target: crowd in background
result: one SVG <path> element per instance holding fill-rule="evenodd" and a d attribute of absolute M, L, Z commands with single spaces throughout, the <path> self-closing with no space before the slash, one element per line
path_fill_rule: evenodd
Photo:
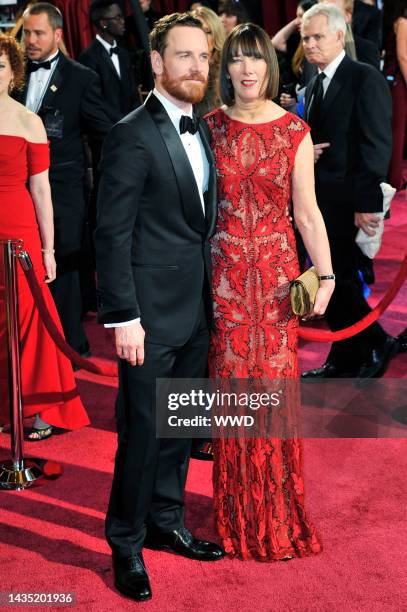
<path fill-rule="evenodd" d="M 79 319 L 89 310 L 95 310 L 95 289 L 92 259 L 92 234 L 95 226 L 98 179 L 98 166 L 104 136 L 113 124 L 142 103 L 153 84 L 148 52 L 148 35 L 154 23 L 162 14 L 164 3 L 147 0 L 119 1 L 93 0 L 85 11 L 87 4 L 55 0 L 54 5 L 66 12 L 64 26 L 78 18 L 79 30 L 84 31 L 90 28 L 95 37 L 91 44 L 74 53 L 75 59 L 98 74 L 102 96 L 95 108 L 82 113 L 78 129 L 84 137 L 88 172 L 80 174 L 84 196 L 83 210 L 77 216 L 76 236 L 83 234 L 88 256 L 79 256 L 78 244 L 74 245 L 78 257 L 68 254 L 68 275 L 73 270 L 81 276 L 82 298 L 67 284 L 65 294 L 55 297 L 67 339 L 82 354 L 89 355 L 89 347 Z M 352 59 L 369 64 L 382 73 L 388 84 L 393 100 L 393 151 L 388 180 L 397 189 L 404 187 L 403 162 L 405 152 L 407 104 L 407 0 L 384 0 L 378 3 L 359 0 L 323 0 L 337 5 L 344 13 L 347 25 L 345 52 Z M 226 37 L 235 25 L 249 21 L 263 25 L 264 9 L 261 2 L 238 0 L 207 0 L 203 2 L 190 2 L 186 7 L 202 22 L 208 38 L 210 57 L 209 85 L 204 100 L 196 106 L 196 113 L 202 116 L 222 104 L 218 89 L 218 77 L 222 47 Z M 304 117 L 304 93 L 307 85 L 317 72 L 317 65 L 309 63 L 305 57 L 300 31 L 302 16 L 318 0 L 299 0 L 296 16 L 279 30 L 268 32 L 278 57 L 280 72 L 279 94 L 276 100 L 285 108 Z M 21 18 L 12 32 L 24 41 Z M 58 227 L 57 232 L 73 233 L 71 220 L 63 229 Z M 62 197 L 54 186 L 54 207 L 58 208 L 58 199 Z M 371 267 L 365 265 L 366 280 L 373 279 Z M 69 56 L 62 39 L 59 47 Z M 59 271 L 64 270 L 65 263 L 60 261 Z M 77 313 L 73 323 L 71 314 L 73 310 Z"/>

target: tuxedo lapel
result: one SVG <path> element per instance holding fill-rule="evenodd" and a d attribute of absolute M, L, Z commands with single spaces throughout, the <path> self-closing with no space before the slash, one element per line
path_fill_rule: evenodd
<path fill-rule="evenodd" d="M 206 230 L 205 225 L 205 219 L 203 214 L 201 201 L 193 172 L 188 158 L 180 138 L 163 106 L 154 94 L 150 94 L 145 103 L 145 107 L 151 116 L 157 127 L 168 151 L 177 181 L 184 213 L 187 221 L 195 230 L 205 234 Z"/>
<path fill-rule="evenodd" d="M 49 82 L 41 103 L 41 108 L 51 107 L 54 98 L 59 89 L 62 82 L 63 72 L 64 67 L 66 64 L 66 59 L 60 51 L 58 62 L 53 73 L 51 78 Z"/>
<path fill-rule="evenodd" d="M 203 129 L 202 120 L 199 120 L 199 132 L 206 154 L 209 167 L 209 173 L 208 190 L 205 196 L 205 212 L 206 232 L 207 236 L 211 236 L 213 233 L 216 225 L 217 209 L 216 171 L 214 157 L 206 136 L 205 130 Z"/>
<path fill-rule="evenodd" d="M 100 57 L 101 63 L 105 66 L 107 71 L 109 72 L 110 76 L 114 76 L 120 82 L 120 78 L 114 66 L 110 56 L 107 51 L 100 42 L 96 38 L 95 42 L 97 46 L 96 47 L 98 53 Z M 119 57 L 119 63 L 121 63 Z M 120 73 L 123 74 L 123 72 Z"/>
<path fill-rule="evenodd" d="M 325 122 L 328 118 L 330 108 L 332 104 L 343 87 L 346 75 L 347 68 L 351 60 L 346 56 L 339 65 L 327 89 L 326 93 L 324 97 L 323 102 L 321 109 L 321 116 L 319 124 L 322 128 Z"/>
<path fill-rule="evenodd" d="M 308 120 L 308 116 L 312 94 L 317 76 L 316 74 L 311 80 L 308 85 L 306 89 L 305 101 L 304 108 L 304 116 L 305 120 Z"/>

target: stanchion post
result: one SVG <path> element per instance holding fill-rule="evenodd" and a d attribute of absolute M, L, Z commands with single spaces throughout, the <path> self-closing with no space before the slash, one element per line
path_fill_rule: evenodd
<path fill-rule="evenodd" d="M 3 252 L 7 339 L 9 392 L 11 435 L 11 460 L 0 466 L 0 487 L 19 490 L 27 488 L 42 475 L 42 471 L 34 461 L 24 461 L 24 437 L 21 380 L 20 351 L 18 305 L 17 256 L 22 247 L 22 241 L 16 240 L 8 240 L 2 242 Z"/>

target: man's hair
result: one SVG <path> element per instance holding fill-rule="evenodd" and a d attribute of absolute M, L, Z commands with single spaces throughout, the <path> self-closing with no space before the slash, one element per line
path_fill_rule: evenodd
<path fill-rule="evenodd" d="M 266 62 L 267 68 L 267 79 L 264 94 L 266 99 L 271 100 L 278 95 L 279 79 L 279 69 L 277 57 L 269 36 L 260 26 L 250 23 L 235 26 L 226 39 L 222 53 L 219 79 L 220 89 L 220 96 L 222 100 L 228 107 L 234 103 L 235 97 L 233 86 L 228 71 L 228 67 L 230 63 L 240 50 L 243 55 L 249 57 L 262 58 Z"/>
<path fill-rule="evenodd" d="M 93 23 L 97 24 L 100 20 L 105 18 L 106 14 L 111 6 L 116 5 L 120 6 L 119 0 L 94 0 L 90 7 L 90 18 Z"/>
<path fill-rule="evenodd" d="M 40 2 L 28 7 L 27 7 L 23 14 L 24 17 L 31 15 L 47 14 L 48 20 L 51 26 L 54 31 L 58 28 L 63 29 L 63 17 L 61 12 L 58 8 L 51 4 L 47 2 Z"/>
<path fill-rule="evenodd" d="M 188 13 L 173 13 L 162 18 L 155 22 L 154 27 L 149 36 L 151 51 L 156 51 L 163 57 L 167 43 L 168 32 L 175 27 L 181 26 L 184 27 L 195 27 L 203 31 L 203 26 L 201 22 Z"/>
<path fill-rule="evenodd" d="M 315 5 L 305 12 L 302 19 L 301 32 L 311 19 L 321 15 L 326 17 L 328 21 L 328 27 L 332 34 L 341 30 L 345 36 L 346 32 L 346 24 L 344 16 L 341 10 L 336 5 L 327 3 L 320 3 Z"/>

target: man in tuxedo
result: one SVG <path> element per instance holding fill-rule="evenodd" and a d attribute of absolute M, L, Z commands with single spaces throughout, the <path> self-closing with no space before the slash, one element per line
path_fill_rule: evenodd
<path fill-rule="evenodd" d="M 119 391 L 116 409 L 118 444 L 110 502 L 106 520 L 106 536 L 113 553 L 116 589 L 138 601 L 151 598 L 151 589 L 142 554 L 142 546 L 174 552 L 193 559 L 214 560 L 223 557 L 223 550 L 215 544 L 195 539 L 184 526 L 183 502 L 191 439 L 156 439 L 156 378 L 197 378 L 205 376 L 212 311 L 210 292 L 210 249 L 208 241 L 216 225 L 216 182 L 214 165 L 207 138 L 206 125 L 192 114 L 192 105 L 202 99 L 207 83 L 209 55 L 206 36 L 199 21 L 186 14 L 175 13 L 158 21 L 150 36 L 152 64 L 156 86 L 143 105 L 115 125 L 104 143 L 101 165 L 97 228 L 95 236 L 99 300 L 99 322 L 115 328 L 116 347 L 119 358 Z"/>
<path fill-rule="evenodd" d="M 113 124 L 104 110 L 98 76 L 91 70 L 65 57 L 57 48 L 62 37 L 63 17 L 57 7 L 45 2 L 40 2 L 26 9 L 23 15 L 24 42 L 28 59 L 28 76 L 25 88 L 21 95 L 21 101 L 30 109 L 42 117 L 50 143 L 51 162 L 50 169 L 50 180 L 54 212 L 55 242 L 55 253 L 57 264 L 57 278 L 50 285 L 67 341 L 75 350 L 84 355 L 90 350 L 81 322 L 81 296 L 78 270 L 85 214 L 85 162 L 82 135 L 85 130 L 101 141 Z"/>
<path fill-rule="evenodd" d="M 119 5 L 111 0 L 94 0 L 91 5 L 90 16 L 97 29 L 96 39 L 78 56 L 78 61 L 92 69 L 99 75 L 101 84 L 103 98 L 106 110 L 112 122 L 116 123 L 139 104 L 138 94 L 135 79 L 135 70 L 128 51 L 117 44 L 117 39 L 123 36 L 125 31 L 124 18 L 122 11 Z"/>
<path fill-rule="evenodd" d="M 325 316 L 331 330 L 336 331 L 354 324 L 370 312 L 370 308 L 364 298 L 362 285 L 358 276 L 355 236 L 359 227 L 369 235 L 374 235 L 378 224 L 377 212 L 382 211 L 382 195 L 380 185 L 386 176 L 391 153 L 391 102 L 387 86 L 381 74 L 370 66 L 352 60 L 344 54 L 344 40 L 346 25 L 342 12 L 333 4 L 316 4 L 304 14 L 302 26 L 302 35 L 305 55 L 308 61 L 318 66 L 318 74 L 307 87 L 305 102 L 305 116 L 311 128 L 315 154 L 316 191 L 318 203 L 324 218 L 330 243 L 333 265 L 337 278 L 336 287 Z M 304 378 L 358 377 L 367 378 L 383 375 L 390 359 L 397 351 L 397 342 L 387 334 L 377 322 L 348 340 L 333 343 L 326 362 L 322 367 L 303 373 Z"/>
<path fill-rule="evenodd" d="M 324 2 L 328 2 L 336 4 L 343 12 L 347 26 L 347 31 L 345 41 L 345 50 L 351 58 L 372 65 L 378 70 L 380 70 L 380 57 L 378 43 L 378 39 L 375 44 L 370 40 L 358 34 L 354 30 L 354 22 L 353 18 L 354 12 L 354 0 L 321 0 Z M 353 53 L 350 52 L 352 44 L 353 46 Z"/>
<path fill-rule="evenodd" d="M 371 41 L 379 49 L 381 45 L 382 19 L 382 13 L 376 6 L 367 3 L 361 0 L 355 0 L 353 14 L 353 30 L 356 35 Z"/>

